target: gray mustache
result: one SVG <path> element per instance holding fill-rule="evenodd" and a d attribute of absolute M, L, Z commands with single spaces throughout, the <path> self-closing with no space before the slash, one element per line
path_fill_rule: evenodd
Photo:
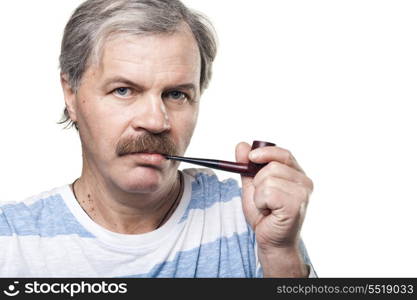
<path fill-rule="evenodd" d="M 123 139 L 119 141 L 116 147 L 116 153 L 118 156 L 122 156 L 135 153 L 155 153 L 171 155 L 177 155 L 177 147 L 167 134 L 164 133 L 159 135 L 147 134 L 135 137 L 131 137 Z"/>

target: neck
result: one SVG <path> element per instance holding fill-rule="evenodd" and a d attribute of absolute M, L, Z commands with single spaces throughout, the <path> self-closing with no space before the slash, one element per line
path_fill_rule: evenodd
<path fill-rule="evenodd" d="M 177 172 L 168 178 L 165 187 L 153 193 L 128 193 L 119 189 L 113 183 L 108 183 L 96 176 L 89 170 L 83 168 L 82 176 L 73 183 L 73 192 L 79 204 L 94 222 L 111 231 L 126 234 L 139 234 L 152 231 L 162 226 L 174 211 L 182 195 L 182 189 L 180 177 L 181 173 Z"/>

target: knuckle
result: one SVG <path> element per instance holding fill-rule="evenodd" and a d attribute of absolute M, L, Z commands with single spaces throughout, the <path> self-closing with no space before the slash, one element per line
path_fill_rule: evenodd
<path fill-rule="evenodd" d="M 275 161 L 271 161 L 269 164 L 269 168 L 272 169 L 278 169 L 282 166 L 281 165 L 279 162 Z"/>
<path fill-rule="evenodd" d="M 288 165 L 292 164 L 293 160 L 293 158 L 291 154 L 292 153 L 289 153 L 286 159 L 286 163 L 284 163 Z"/>
<path fill-rule="evenodd" d="M 262 195 L 262 191 L 258 189 L 258 190 L 255 191 L 254 200 L 255 207 L 259 208 L 263 205 L 262 202 L 263 204 L 262 197 L 263 199 Z"/>
<path fill-rule="evenodd" d="M 265 178 L 264 183 L 265 186 L 270 187 L 274 186 L 276 180 L 271 176 L 269 176 Z"/>
<path fill-rule="evenodd" d="M 286 164 L 290 162 L 292 158 L 292 154 L 291 153 L 289 150 L 284 150 L 284 163 Z"/>
<path fill-rule="evenodd" d="M 270 186 L 266 186 L 262 188 L 262 194 L 265 198 L 266 197 L 270 196 L 274 194 L 274 189 Z"/>

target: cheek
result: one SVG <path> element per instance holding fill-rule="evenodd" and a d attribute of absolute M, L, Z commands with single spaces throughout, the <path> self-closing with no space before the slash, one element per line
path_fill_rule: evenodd
<path fill-rule="evenodd" d="M 195 128 L 197 123 L 198 115 L 198 109 L 191 111 L 185 115 L 176 116 L 173 121 L 174 121 L 173 128 L 173 134 L 177 144 L 184 153 L 189 144 Z"/>
<path fill-rule="evenodd" d="M 97 151 L 106 149 L 107 154 L 110 147 L 114 147 L 120 134 L 119 130 L 123 129 L 123 114 L 117 112 L 113 109 L 108 109 L 103 105 L 95 105 L 95 103 L 99 103 L 100 100 L 96 101 L 91 101 L 91 98 L 90 101 L 82 101 L 78 111 L 79 115 L 79 120 L 80 134 L 85 144 L 89 144 L 89 148 L 92 148 Z"/>
<path fill-rule="evenodd" d="M 198 111 L 197 109 L 190 119 L 186 126 L 188 127 L 190 137 L 191 137 L 194 131 L 197 124 L 198 116 Z"/>
<path fill-rule="evenodd" d="M 117 121 L 118 116 L 120 116 L 120 112 L 119 112 L 114 109 L 118 107 L 112 107 L 111 105 L 107 105 L 105 97 L 96 95 L 95 93 L 86 93 L 81 95 L 78 103 L 77 110 L 81 117 L 84 121 L 86 127 L 99 129 L 99 128 L 103 127 L 105 128 L 109 126 L 113 123 Z"/>

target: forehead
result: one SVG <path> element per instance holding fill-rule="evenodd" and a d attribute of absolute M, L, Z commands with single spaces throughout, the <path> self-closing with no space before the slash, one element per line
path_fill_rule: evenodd
<path fill-rule="evenodd" d="M 188 28 L 182 28 L 172 33 L 145 35 L 134 35 L 120 34 L 112 37 L 104 43 L 98 63 L 95 67 L 96 71 L 103 77 L 118 75 L 126 76 L 132 78 L 137 78 L 146 79 L 146 74 L 161 77 L 166 77 L 178 81 L 185 80 L 194 82 L 199 80 L 201 64 L 199 49 L 194 37 Z"/>

